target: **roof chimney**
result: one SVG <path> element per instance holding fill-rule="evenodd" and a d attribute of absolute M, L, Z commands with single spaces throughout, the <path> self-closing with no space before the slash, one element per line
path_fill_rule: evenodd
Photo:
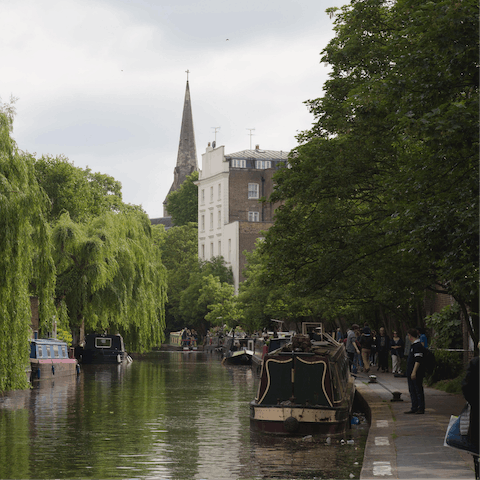
<path fill-rule="evenodd" d="M 256 150 L 259 150 L 260 148 L 261 147 L 257 144 L 255 147 Z"/>

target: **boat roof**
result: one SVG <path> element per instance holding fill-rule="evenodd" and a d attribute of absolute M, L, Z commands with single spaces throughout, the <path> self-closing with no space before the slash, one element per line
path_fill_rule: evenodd
<path fill-rule="evenodd" d="M 123 337 L 119 334 L 104 334 L 90 333 L 92 334 L 87 334 L 86 337 L 99 337 L 106 338 Z"/>
<path fill-rule="evenodd" d="M 343 350 L 343 345 L 336 341 L 328 334 L 323 334 L 321 341 L 312 341 L 305 335 L 299 335 L 293 336 L 290 342 L 284 345 L 279 348 L 268 353 L 268 357 L 275 355 L 318 355 L 327 355 L 332 357 L 338 354 L 338 352 Z M 294 343 L 298 339 L 304 339 L 308 342 L 303 345 L 304 348 L 295 348 Z"/>
<path fill-rule="evenodd" d="M 57 339 L 40 339 L 36 338 L 38 339 L 30 339 L 30 342 L 37 344 L 46 345 L 67 345 L 67 342 Z"/>

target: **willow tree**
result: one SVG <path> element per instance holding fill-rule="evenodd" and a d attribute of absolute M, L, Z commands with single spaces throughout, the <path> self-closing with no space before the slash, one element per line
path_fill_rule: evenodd
<path fill-rule="evenodd" d="M 50 250 L 48 224 L 45 219 L 49 201 L 36 181 L 32 157 L 20 151 L 11 136 L 13 117 L 13 109 L 11 105 L 0 105 L 0 232 L 0 269 L 2 273 L 2 280 L 0 284 L 0 391 L 27 387 L 25 369 L 28 364 L 31 316 L 30 303 L 30 295 L 38 295 L 40 300 L 40 320 L 51 318 L 54 283 L 53 265 Z"/>
<path fill-rule="evenodd" d="M 118 331 L 124 336 L 127 347 L 134 351 L 144 351 L 162 343 L 165 324 L 164 306 L 166 299 L 166 275 L 159 250 L 154 244 L 148 219 L 144 213 L 134 209 L 128 209 L 118 213 L 108 212 L 85 223 L 74 223 L 65 212 L 54 227 L 52 238 L 57 275 L 57 301 L 63 300 L 67 306 L 71 327 L 76 330 L 83 326 L 86 332 Z"/>

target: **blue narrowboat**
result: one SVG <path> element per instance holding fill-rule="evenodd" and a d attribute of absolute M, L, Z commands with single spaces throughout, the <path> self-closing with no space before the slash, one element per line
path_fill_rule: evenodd
<path fill-rule="evenodd" d="M 76 357 L 84 364 L 97 364 L 112 363 L 117 364 L 125 362 L 130 362 L 131 358 L 125 350 L 122 336 L 118 334 L 88 334 L 85 338 L 85 343 L 83 347 L 77 350 Z"/>
<path fill-rule="evenodd" d="M 55 339 L 30 339 L 30 359 L 31 373 L 30 380 L 50 379 L 72 375 L 76 375 L 81 371 L 77 359 L 69 357 L 68 343 Z"/>

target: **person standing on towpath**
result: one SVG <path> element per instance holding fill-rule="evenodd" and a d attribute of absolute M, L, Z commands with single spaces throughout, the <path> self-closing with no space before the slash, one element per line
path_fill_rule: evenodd
<path fill-rule="evenodd" d="M 407 360 L 407 370 L 406 372 L 409 391 L 411 399 L 411 410 L 404 412 L 407 414 L 425 414 L 425 400 L 423 382 L 425 371 L 423 363 L 423 347 L 420 341 L 419 334 L 417 329 L 409 329 L 407 333 L 411 344 L 410 351 Z"/>
<path fill-rule="evenodd" d="M 365 326 L 362 332 L 360 339 L 361 350 L 363 363 L 364 367 L 364 372 L 367 373 L 370 371 L 370 357 L 373 341 L 370 328 L 367 326 Z"/>

